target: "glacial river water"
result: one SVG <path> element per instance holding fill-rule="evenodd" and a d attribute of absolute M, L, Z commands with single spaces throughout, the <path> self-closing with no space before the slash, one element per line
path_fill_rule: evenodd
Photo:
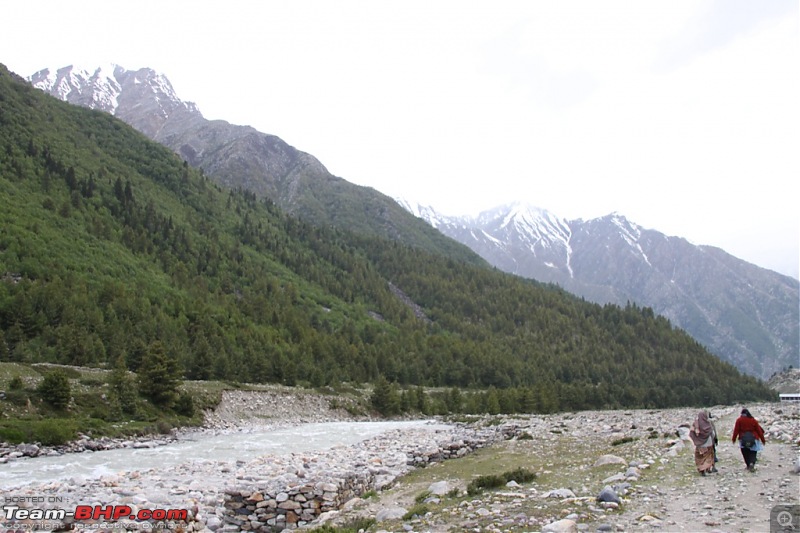
<path fill-rule="evenodd" d="M 392 429 L 412 428 L 434 424 L 429 421 L 411 421 L 357 422 L 335 422 L 307 424 L 289 428 L 226 432 L 222 433 L 200 432 L 185 435 L 176 443 L 158 447 L 137 449 L 130 448 L 21 459 L 0 465 L 0 489 L 32 483 L 39 483 L 65 479 L 93 478 L 121 472 L 143 470 L 173 466 L 193 461 L 248 461 L 260 455 L 323 450 L 339 445 L 350 445 L 373 437 Z M 436 423 L 433 427 L 447 427 Z"/>

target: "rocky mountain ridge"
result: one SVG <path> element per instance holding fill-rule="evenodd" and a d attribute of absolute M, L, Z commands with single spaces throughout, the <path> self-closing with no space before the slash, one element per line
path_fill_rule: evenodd
<path fill-rule="evenodd" d="M 629 301 L 651 307 L 655 312 L 665 316 L 715 353 L 744 371 L 765 379 L 774 373 L 798 363 L 798 325 L 800 321 L 800 292 L 797 280 L 748 263 L 712 246 L 697 246 L 684 239 L 641 227 L 617 213 L 590 220 L 565 220 L 541 208 L 519 203 L 489 209 L 475 216 L 449 217 L 428 206 L 418 206 L 399 200 L 404 207 L 452 238 L 468 246 L 497 268 L 520 276 L 556 284 L 591 301 L 624 305 Z"/>
<path fill-rule="evenodd" d="M 91 69 L 70 66 L 56 69 L 44 68 L 27 79 L 33 86 L 69 103 L 110 113 L 177 153 L 191 165 L 202 169 L 212 180 L 228 188 L 247 190 L 262 198 L 268 198 L 285 211 L 319 225 L 340 227 L 359 233 L 383 237 L 473 263 L 483 264 L 482 260 L 466 247 L 444 236 L 408 213 L 389 197 L 371 188 L 356 185 L 333 175 L 314 157 L 291 146 L 276 136 L 260 132 L 251 127 L 235 125 L 222 120 L 206 120 L 195 104 L 181 101 L 166 76 L 148 68 L 128 70 L 118 65 Z"/>

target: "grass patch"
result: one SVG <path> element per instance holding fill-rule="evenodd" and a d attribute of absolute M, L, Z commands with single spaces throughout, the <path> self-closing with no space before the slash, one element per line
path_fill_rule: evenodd
<path fill-rule="evenodd" d="M 202 425 L 203 411 L 214 408 L 221 400 L 223 390 L 229 388 L 227 384 L 217 381 L 202 382 L 196 381 L 184 381 L 180 387 L 180 402 L 172 409 L 161 409 L 142 398 L 137 396 L 135 413 L 120 412 L 119 405 L 115 405 L 109 393 L 108 379 L 111 371 L 94 368 L 73 368 L 59 365 L 11 363 L 3 362 L 0 366 L 0 390 L 5 390 L 5 395 L 0 401 L 0 441 L 16 444 L 24 442 L 38 442 L 45 445 L 59 445 L 76 438 L 79 433 L 94 437 L 126 438 L 154 434 L 166 434 L 176 427 Z M 45 380 L 43 376 L 56 371 L 67 376 L 70 388 L 69 404 L 61 406 L 51 405 L 40 389 Z"/>
<path fill-rule="evenodd" d="M 415 503 L 419 504 L 423 502 L 424 502 L 424 500 L 428 498 L 433 494 L 428 490 L 426 490 L 416 495 L 415 500 L 414 498 Z"/>
<path fill-rule="evenodd" d="M 18 363 L 4 362 L 0 362 L 0 389 L 10 389 L 10 383 L 13 379 L 18 377 L 27 387 L 39 381 L 42 377 L 40 373 L 34 370 L 28 365 Z"/>
<path fill-rule="evenodd" d="M 61 418 L 50 418 L 42 420 L 6 420 L 0 423 L 0 440 L 15 444 L 25 442 L 32 443 L 37 442 L 43 445 L 50 446 L 62 445 L 77 437 L 77 425 L 74 420 Z"/>
<path fill-rule="evenodd" d="M 531 440 L 504 440 L 460 458 L 433 464 L 427 468 L 414 470 L 405 476 L 391 489 L 392 499 L 407 509 L 414 504 L 416 497 L 434 482 L 445 481 L 456 485 L 444 507 L 429 504 L 432 523 L 446 524 L 450 531 L 462 531 L 463 514 L 454 511 L 462 501 L 473 501 L 479 498 L 487 508 L 495 498 L 502 498 L 503 486 L 511 479 L 521 484 L 526 483 L 533 485 L 539 493 L 561 488 L 571 488 L 579 497 L 596 496 L 603 487 L 603 479 L 620 472 L 620 465 L 594 467 L 597 458 L 614 450 L 610 440 L 574 438 L 565 432 L 556 439 L 545 436 Z M 558 499 L 525 498 L 514 510 L 527 516 L 549 521 L 571 507 Z M 660 448 L 659 441 L 641 439 L 629 445 L 631 458 L 647 456 L 645 449 Z M 581 521 L 591 528 L 600 525 L 604 517 L 587 517 Z M 479 495 L 470 494 L 464 489 L 473 482 L 473 493 L 479 485 L 493 485 L 499 492 L 481 486 Z M 654 468 L 643 471 L 648 480 L 658 483 L 659 471 Z M 510 524 L 504 530 L 515 533 L 530 531 L 529 527 Z M 487 527 L 492 517 L 470 519 L 476 522 L 476 527 Z M 491 483 L 492 476 L 498 478 Z"/>
<path fill-rule="evenodd" d="M 471 481 L 467 487 L 467 493 L 470 495 L 475 495 L 480 493 L 484 490 L 498 488 L 504 486 L 511 481 L 519 483 L 527 483 L 532 481 L 537 477 L 534 473 L 524 468 L 520 467 L 499 475 L 492 474 L 488 475 L 483 475 Z"/>
<path fill-rule="evenodd" d="M 418 503 L 409 509 L 403 517 L 403 520 L 410 520 L 416 517 L 422 517 L 426 515 L 431 510 L 427 504 Z"/>

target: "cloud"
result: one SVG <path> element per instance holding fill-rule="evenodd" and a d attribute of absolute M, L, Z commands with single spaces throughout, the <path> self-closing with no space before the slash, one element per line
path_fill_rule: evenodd
<path fill-rule="evenodd" d="M 740 0 L 713 0 L 705 10 L 697 12 L 687 20 L 679 32 L 668 37 L 663 41 L 655 63 L 655 69 L 668 71 L 681 67 L 710 52 L 731 44 L 734 40 L 756 30 L 761 24 L 773 22 L 792 12 L 797 13 L 798 5 L 797 0 L 766 0 L 762 1 Z"/>

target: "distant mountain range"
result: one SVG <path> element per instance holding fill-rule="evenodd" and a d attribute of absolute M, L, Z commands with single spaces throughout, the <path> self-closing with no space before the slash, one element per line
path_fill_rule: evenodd
<path fill-rule="evenodd" d="M 651 308 L 685 330 L 716 354 L 750 374 L 765 378 L 785 367 L 798 364 L 800 317 L 798 281 L 739 260 L 717 248 L 693 245 L 683 239 L 644 229 L 616 214 L 592 220 L 566 221 L 544 210 L 521 205 L 505 206 L 487 211 L 476 217 L 445 217 L 431 208 L 399 204 L 372 188 L 355 185 L 330 174 L 317 159 L 286 144 L 280 138 L 223 121 L 207 121 L 194 104 L 181 101 L 166 78 L 150 69 L 130 71 L 118 66 L 85 70 L 73 67 L 41 70 L 28 79 L 33 85 L 65 101 L 111 113 L 177 153 L 223 186 L 248 190 L 269 199 L 288 212 L 320 225 L 341 227 L 368 235 L 378 235 L 479 265 L 484 260 L 499 269 L 525 277 L 554 283 L 593 302 L 624 304 L 629 301 Z"/>
<path fill-rule="evenodd" d="M 519 203 L 487 210 L 474 217 L 453 217 L 442 215 L 431 208 L 400 200 L 401 205 L 445 234 L 468 246 L 497 268 L 520 276 L 557 284 L 568 291 L 598 303 L 626 304 L 632 302 L 649 307 L 689 333 L 712 351 L 744 371 L 765 379 L 784 368 L 798 365 L 800 316 L 798 280 L 751 264 L 712 246 L 697 246 L 680 237 L 671 237 L 654 230 L 645 229 L 616 213 L 590 220 L 565 220 L 543 209 Z"/>

